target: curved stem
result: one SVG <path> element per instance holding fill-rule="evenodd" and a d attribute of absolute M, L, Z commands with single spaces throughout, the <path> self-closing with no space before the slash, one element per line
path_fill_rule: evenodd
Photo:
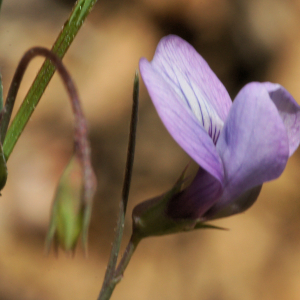
<path fill-rule="evenodd" d="M 39 47 L 35 47 L 28 50 L 23 56 L 17 67 L 10 86 L 5 104 L 5 112 L 1 124 L 1 135 L 2 143 L 4 141 L 11 116 L 15 101 L 22 79 L 27 68 L 30 62 L 34 57 L 39 56 L 43 56 L 47 58 L 54 64 L 58 71 L 68 92 L 70 96 L 71 101 L 74 114 L 78 117 L 83 117 L 76 89 L 68 72 L 62 63 L 59 57 L 49 50 L 45 48 Z"/>
<path fill-rule="evenodd" d="M 5 142 L 3 146 L 3 150 L 6 158 L 9 157 L 16 143 L 34 110 L 46 88 L 55 71 L 55 68 L 49 60 L 46 60 L 39 72 L 22 104 L 9 129 L 6 136 Z M 69 18 L 64 25 L 62 30 L 53 46 L 52 51 L 61 59 L 62 59 L 78 32 L 87 16 L 97 1 L 98 0 L 78 0 L 75 5 Z"/>
<path fill-rule="evenodd" d="M 22 58 L 16 70 L 10 87 L 5 105 L 5 110 L 3 118 L 1 122 L 1 139 L 4 139 L 4 148 L 6 141 L 5 136 L 18 90 L 22 79 L 30 61 L 37 56 L 43 56 L 49 59 L 55 66 L 63 81 L 69 95 L 75 119 L 74 132 L 74 136 L 75 152 L 81 161 L 84 172 L 84 192 L 83 199 L 90 202 L 95 189 L 95 182 L 94 173 L 91 166 L 91 156 L 89 143 L 87 135 L 87 124 L 83 113 L 81 107 L 77 91 L 71 77 L 58 56 L 46 48 L 38 47 L 34 47 L 27 51 Z M 9 159 L 7 155 L 6 160 Z"/>
<path fill-rule="evenodd" d="M 136 134 L 138 114 L 138 108 L 139 86 L 139 79 L 138 72 L 136 72 L 134 81 L 133 96 L 133 102 L 130 129 L 128 148 L 127 157 L 124 180 L 123 184 L 122 197 L 120 204 L 119 211 L 118 223 L 117 224 L 116 233 L 111 252 L 108 265 L 103 283 L 98 300 L 103 299 L 109 299 L 107 298 L 103 298 L 110 286 L 112 281 L 114 278 L 115 270 L 120 249 L 120 247 L 124 229 L 125 216 L 129 193 L 133 167 L 135 147 Z"/>
<path fill-rule="evenodd" d="M 41 47 L 35 47 L 28 50 L 23 56 L 15 72 L 11 85 L 9 89 L 7 98 L 5 104 L 5 112 L 1 124 L 1 135 L 2 143 L 5 138 L 8 126 L 15 101 L 22 79 L 27 68 L 30 62 L 34 57 L 39 56 L 43 56 L 49 59 L 55 66 L 60 75 L 70 97 L 72 108 L 75 118 L 75 144 L 86 144 L 87 142 L 86 136 L 87 130 L 87 125 L 81 108 L 79 99 L 77 91 L 73 82 L 70 75 L 64 66 L 60 58 L 55 54 L 49 50 L 45 48 Z"/>

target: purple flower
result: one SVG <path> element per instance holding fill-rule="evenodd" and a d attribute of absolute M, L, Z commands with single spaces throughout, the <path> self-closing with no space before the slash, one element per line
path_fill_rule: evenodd
<path fill-rule="evenodd" d="M 196 51 L 192 46 L 177 36 L 167 36 L 160 41 L 153 59 L 150 63 L 144 57 L 140 61 L 140 72 L 151 98 L 162 121 L 169 132 L 177 142 L 199 166 L 199 171 L 189 187 L 178 193 L 170 199 L 167 210 L 168 217 L 184 219 L 189 218 L 205 220 L 226 216 L 241 212 L 251 206 L 258 196 L 263 183 L 279 177 L 285 168 L 288 159 L 298 147 L 300 140 L 300 107 L 289 93 L 280 84 L 252 82 L 243 87 L 232 103 L 229 94 L 203 58 Z"/>

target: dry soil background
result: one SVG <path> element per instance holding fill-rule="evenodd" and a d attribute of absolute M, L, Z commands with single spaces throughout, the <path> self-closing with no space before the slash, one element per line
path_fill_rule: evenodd
<path fill-rule="evenodd" d="M 56 184 L 72 150 L 72 117 L 67 96 L 57 75 L 52 81 L 9 160 L 9 180 L 0 200 L 0 299 L 7 300 L 68 300 L 97 299 L 113 237 L 126 153 L 127 133 L 130 114 L 132 80 L 141 55 L 151 59 L 159 39 L 169 33 L 178 34 L 193 44 L 206 59 L 233 96 L 248 81 L 271 81 L 281 83 L 300 101 L 300 0 L 116 0 L 110 1 L 100 0 L 75 40 L 64 60 L 77 85 L 89 123 L 94 163 L 98 178 L 98 191 L 96 195 L 90 235 L 90 254 L 87 260 L 79 249 L 73 259 L 61 253 L 58 258 L 44 255 L 44 239 L 47 229 L 50 207 Z M 300 154 L 298 150 L 290 160 L 284 173 L 278 180 L 265 184 L 257 203 L 244 214 L 215 222 L 215 224 L 229 228 L 229 232 L 213 231 L 200 231 L 157 238 L 149 238 L 141 243 L 112 299 L 232 300 L 275 299 L 299 300 L 300 296 Z M 125 234 L 125 239 L 129 238 L 131 230 L 130 212 L 135 204 L 169 189 L 189 160 L 187 156 L 167 133 L 156 114 L 143 85 L 142 84 L 136 160 Z M 72 7 L 72 1 L 52 0 L 4 0 L 0 19 L 0 66 L 6 93 L 15 68 L 22 54 L 29 48 L 36 45 L 51 47 Z M 29 68 L 22 85 L 17 106 L 24 96 L 43 60 L 37 58 Z M 192 165 L 191 174 L 196 169 Z"/>

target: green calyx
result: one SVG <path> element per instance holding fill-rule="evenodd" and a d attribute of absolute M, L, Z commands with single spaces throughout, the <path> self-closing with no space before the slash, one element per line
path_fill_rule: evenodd
<path fill-rule="evenodd" d="M 224 229 L 216 226 L 203 223 L 200 219 L 174 219 L 168 216 L 166 213 L 169 202 L 177 194 L 181 191 L 182 187 L 183 180 L 184 174 L 182 175 L 170 191 L 163 195 L 138 204 L 134 209 L 132 214 L 133 224 L 133 235 L 138 237 L 143 238 L 151 236 L 158 236 L 162 235 L 194 230 L 195 229 L 205 228 Z"/>

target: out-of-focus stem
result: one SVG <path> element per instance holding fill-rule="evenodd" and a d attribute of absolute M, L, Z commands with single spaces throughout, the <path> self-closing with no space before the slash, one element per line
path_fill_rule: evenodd
<path fill-rule="evenodd" d="M 2 110 L 3 106 L 3 89 L 2 80 L 2 76 L 0 73 L 0 111 Z"/>
<path fill-rule="evenodd" d="M 10 155 L 17 141 L 28 121 L 39 101 L 47 86 L 55 71 L 54 65 L 48 60 L 46 60 L 39 72 L 32 85 L 9 129 L 7 132 L 3 147 L 4 154 L 7 159 Z M 52 50 L 58 57 L 62 59 L 78 32 L 87 16 L 97 1 L 98 0 L 78 0 L 73 9 L 69 18 L 65 24 L 54 45 L 53 46 Z"/>
<path fill-rule="evenodd" d="M 94 191 L 95 180 L 93 171 L 91 165 L 90 148 L 87 136 L 87 124 L 84 116 L 81 107 L 77 91 L 71 77 L 58 56 L 46 48 L 38 47 L 34 47 L 26 52 L 22 58 L 16 70 L 10 87 L 5 105 L 5 112 L 1 121 L 1 138 L 4 136 L 10 119 L 14 103 L 21 81 L 29 63 L 35 56 L 46 56 L 55 66 L 62 79 L 70 97 L 73 112 L 75 119 L 75 128 L 74 133 L 75 151 L 83 165 L 85 186 L 84 193 L 93 193 Z M 89 199 L 93 196 L 89 195 L 84 195 L 84 199 Z"/>

